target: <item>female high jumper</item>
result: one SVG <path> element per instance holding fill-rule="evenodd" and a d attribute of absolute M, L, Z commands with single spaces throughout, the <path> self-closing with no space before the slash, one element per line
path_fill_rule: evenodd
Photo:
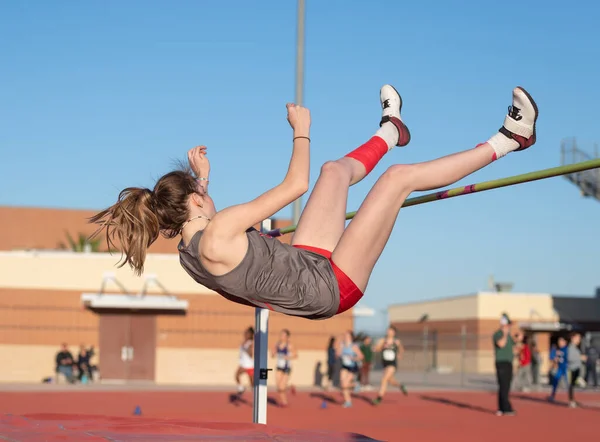
<path fill-rule="evenodd" d="M 338 160 L 326 162 L 303 211 L 290 246 L 262 234 L 252 227 L 270 217 L 308 191 L 309 182 L 310 113 L 308 109 L 292 104 L 287 104 L 287 118 L 293 130 L 293 148 L 288 170 L 282 182 L 250 202 L 229 207 L 218 211 L 208 192 L 210 166 L 203 146 L 188 151 L 191 170 L 172 171 L 160 178 L 153 189 L 132 187 L 123 190 L 114 205 L 92 217 L 91 222 L 99 224 L 96 234 L 105 229 L 109 246 L 114 247 L 115 238 L 124 256 L 121 266 L 127 264 L 138 274 L 142 273 L 148 247 L 161 235 L 170 238 L 182 236 L 178 247 L 181 265 L 194 280 L 234 302 L 310 319 L 325 319 L 348 310 L 361 300 L 372 271 L 389 238 L 402 204 L 412 192 L 435 189 L 452 184 L 511 152 L 527 149 L 535 143 L 538 109 L 530 95 L 521 87 L 514 88 L 512 104 L 500 130 L 487 141 L 471 149 L 431 161 L 411 165 L 395 164 L 386 170 L 372 188 L 351 222 L 345 228 L 345 215 L 349 187 L 361 181 L 393 146 L 407 146 L 411 134 L 401 118 L 402 98 L 392 86 L 384 85 L 380 92 L 382 115 L 379 129 L 367 142 Z"/>

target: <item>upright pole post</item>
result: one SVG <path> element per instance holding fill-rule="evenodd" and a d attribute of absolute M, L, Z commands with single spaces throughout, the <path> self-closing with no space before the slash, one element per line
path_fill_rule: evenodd
<path fill-rule="evenodd" d="M 268 364 L 268 328 L 269 310 L 266 309 L 256 308 L 255 313 L 254 359 L 254 382 L 253 423 L 266 424 L 267 418 L 267 400 Z M 266 219 L 261 224 L 261 230 L 263 233 L 270 230 L 272 227 L 271 219 Z"/>
<path fill-rule="evenodd" d="M 461 387 L 464 387 L 464 380 L 466 368 L 466 337 L 467 339 L 466 332 L 466 325 L 463 324 L 461 327 Z"/>
<path fill-rule="evenodd" d="M 424 326 L 423 335 L 423 357 L 424 371 L 423 375 L 425 380 L 427 379 L 427 375 L 429 370 L 428 351 L 428 326 L 426 325 Z"/>
<path fill-rule="evenodd" d="M 297 5 L 297 28 L 296 51 L 296 73 L 295 96 L 295 103 L 300 106 L 303 106 L 304 72 L 304 54 L 305 32 L 305 0 L 298 0 Z M 299 220 L 301 211 L 302 199 L 298 197 L 293 204 L 293 224 L 296 225 Z"/>
<path fill-rule="evenodd" d="M 266 424 L 267 420 L 267 388 L 268 370 L 267 366 L 268 362 L 268 326 L 269 310 L 265 309 L 255 308 L 255 315 L 254 357 L 254 391 L 253 414 L 253 423 L 262 424 Z"/>

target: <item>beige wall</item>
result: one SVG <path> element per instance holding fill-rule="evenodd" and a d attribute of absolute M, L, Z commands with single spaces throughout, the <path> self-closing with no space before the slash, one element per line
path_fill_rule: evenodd
<path fill-rule="evenodd" d="M 51 377 L 55 375 L 55 359 L 57 352 L 61 350 L 58 346 L 42 345 L 18 345 L 2 344 L 0 347 L 0 382 L 9 382 L 40 383 L 45 377 Z M 70 347 L 68 348 L 76 359 L 79 350 L 78 347 Z M 97 355 L 91 360 L 94 364 L 97 360 Z"/>
<path fill-rule="evenodd" d="M 35 288 L 47 290 L 78 290 L 84 292 L 95 292 L 100 289 L 104 273 L 113 272 L 117 280 L 131 293 L 138 293 L 144 285 L 144 278 L 135 276 L 129 267 L 116 268 L 120 254 L 95 253 L 46 252 L 0 252 L 0 287 L 9 288 Z M 181 266 L 177 255 L 149 254 L 145 266 L 145 274 L 153 274 L 170 293 L 203 294 L 213 293 L 190 278 Z M 107 292 L 121 291 L 120 287 L 110 282 L 106 287 Z M 154 285 L 150 285 L 147 292 L 162 293 L 161 289 Z"/>
<path fill-rule="evenodd" d="M 155 380 L 158 384 L 215 385 L 234 385 L 233 377 L 238 365 L 238 349 L 228 349 L 166 348 L 157 348 Z M 56 346 L 32 345 L 6 345 L 0 345 L 0 382 L 40 383 L 43 378 L 55 376 L 55 360 L 56 354 L 60 349 Z M 325 351 L 299 351 L 299 358 L 292 362 L 293 372 L 292 377 L 294 385 L 301 386 L 313 386 L 315 367 L 318 361 L 322 361 L 322 372 L 326 371 Z M 274 385 L 275 379 L 274 371 L 269 374 L 269 385 Z M 78 352 L 78 347 L 69 348 L 76 359 Z M 269 358 L 268 367 L 275 367 L 275 359 Z M 94 356 L 92 363 L 96 364 L 99 356 Z"/>
<path fill-rule="evenodd" d="M 505 311 L 512 318 L 528 319 L 536 321 L 553 321 L 558 319 L 553 308 L 553 303 L 551 295 L 547 294 L 501 293 L 487 293 L 483 292 L 478 294 L 478 317 L 480 320 L 491 319 L 498 319 Z"/>
<path fill-rule="evenodd" d="M 238 366 L 238 350 L 222 349 L 192 349 L 158 348 L 156 360 L 156 382 L 160 384 L 188 384 L 211 385 L 233 385 L 235 372 Z M 318 361 L 322 361 L 322 371 L 326 371 L 325 351 L 299 351 L 299 357 L 292 362 L 292 381 L 295 386 L 311 386 L 314 382 L 315 367 Z M 275 373 L 270 371 L 268 385 L 275 385 Z M 275 367 L 275 359 L 269 358 L 268 367 Z"/>
<path fill-rule="evenodd" d="M 476 319 L 481 320 L 491 319 L 496 320 L 505 312 L 512 318 L 518 318 L 522 320 L 549 321 L 557 321 L 557 316 L 554 310 L 552 296 L 548 294 L 500 293 L 490 293 L 483 292 L 475 294 L 415 303 L 392 305 L 388 307 L 390 322 L 417 322 L 424 314 L 428 314 L 428 321 L 444 321 Z"/>
<path fill-rule="evenodd" d="M 476 295 L 453 297 L 416 303 L 390 305 L 388 308 L 389 320 L 391 323 L 398 322 L 417 322 L 424 314 L 428 314 L 428 321 L 435 321 L 471 319 L 477 318 L 478 313 L 477 298 Z"/>

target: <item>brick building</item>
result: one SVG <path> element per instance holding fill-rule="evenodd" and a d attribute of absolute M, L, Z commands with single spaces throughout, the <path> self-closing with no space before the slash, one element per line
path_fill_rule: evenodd
<path fill-rule="evenodd" d="M 399 331 L 407 348 L 405 363 L 407 368 L 444 370 L 458 372 L 462 370 L 473 373 L 491 373 L 494 369 L 492 335 L 498 328 L 501 315 L 506 312 L 513 322 L 513 333 L 520 329 L 537 343 L 543 362 L 541 369 L 545 372 L 550 346 L 560 334 L 567 335 L 570 331 L 595 332 L 600 331 L 600 288 L 594 296 L 563 296 L 541 293 L 484 292 L 421 302 L 392 305 L 388 307 L 389 320 Z"/>

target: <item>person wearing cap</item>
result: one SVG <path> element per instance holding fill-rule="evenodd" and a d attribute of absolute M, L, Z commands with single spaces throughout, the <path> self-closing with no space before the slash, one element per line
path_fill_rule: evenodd
<path fill-rule="evenodd" d="M 513 374 L 513 363 L 515 342 L 510 333 L 511 321 L 507 314 L 503 314 L 500 320 L 500 328 L 494 333 L 493 338 L 495 353 L 495 363 L 498 386 L 498 411 L 495 413 L 499 416 L 515 414 L 509 399 L 509 395 Z"/>

